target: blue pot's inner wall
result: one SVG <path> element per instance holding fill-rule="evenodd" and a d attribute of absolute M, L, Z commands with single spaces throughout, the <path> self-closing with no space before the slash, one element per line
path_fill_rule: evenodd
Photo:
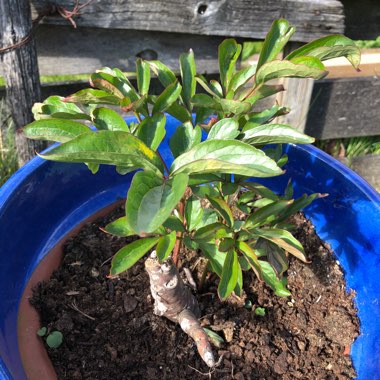
<path fill-rule="evenodd" d="M 132 175 L 119 176 L 113 167 L 102 166 L 100 172 L 93 176 L 85 165 L 54 163 L 35 158 L 12 177 L 0 190 L 0 357 L 0 375 L 3 379 L 26 380 L 21 364 L 17 343 L 17 315 L 19 301 L 26 283 L 38 263 L 51 248 L 76 225 L 99 210 L 126 196 Z M 380 310 L 377 283 L 380 276 L 380 260 L 377 248 L 380 244 L 380 199 L 377 193 L 361 178 L 330 157 L 310 146 L 285 146 L 290 159 L 285 175 L 259 181 L 282 193 L 290 177 L 294 182 L 296 195 L 318 192 L 331 194 L 313 203 L 306 211 L 306 215 L 311 218 L 320 236 L 332 245 L 346 273 L 347 285 L 358 293 L 356 299 L 361 323 L 361 335 L 354 344 L 351 351 L 359 380 L 375 379 L 380 370 Z M 160 151 L 165 161 L 170 165 L 173 159 L 168 146 L 169 139 L 179 123 L 168 115 L 167 135 Z"/>

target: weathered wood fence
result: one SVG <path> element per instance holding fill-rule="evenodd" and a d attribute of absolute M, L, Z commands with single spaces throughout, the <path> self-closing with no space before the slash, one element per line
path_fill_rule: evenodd
<path fill-rule="evenodd" d="M 274 19 L 284 17 L 298 28 L 289 47 L 293 49 L 300 44 L 328 34 L 344 33 L 345 19 L 343 3 L 336 0 L 268 0 L 264 2 L 256 0 L 138 0 L 92 0 L 74 20 L 78 27 L 74 29 L 70 23 L 57 14 L 48 14 L 31 39 L 19 49 L 7 51 L 2 54 L 2 65 L 0 72 L 7 80 L 8 99 L 18 128 L 29 122 L 28 117 L 20 118 L 18 114 L 29 110 L 32 102 L 28 99 L 20 101 L 21 92 L 28 92 L 34 100 L 39 100 L 38 70 L 34 56 L 35 52 L 34 42 L 37 46 L 39 74 L 44 75 L 57 75 L 89 73 L 102 66 L 119 67 L 126 71 L 134 71 L 135 56 L 160 59 L 178 73 L 178 55 L 192 47 L 196 55 L 198 71 L 211 75 L 217 71 L 217 47 L 223 38 L 231 36 L 243 40 L 262 40 Z M 362 76 L 347 77 L 345 63 L 333 62 L 331 77 L 315 84 L 310 80 L 286 79 L 285 84 L 287 90 L 280 100 L 293 109 L 283 120 L 320 139 L 368 135 L 380 135 L 380 114 L 379 110 L 380 82 L 377 76 L 380 71 L 379 61 L 367 65 Z M 31 4 L 31 15 L 34 20 L 51 6 L 51 2 L 43 0 L 1 0 L 0 5 L 0 48 L 17 43 L 29 33 L 31 27 L 29 9 Z M 56 5 L 69 10 L 73 8 L 74 0 L 56 0 Z M 23 65 L 26 56 L 32 59 L 28 65 Z M 31 73 L 28 78 L 24 78 L 27 69 Z M 20 23 L 24 27 L 15 28 Z"/>

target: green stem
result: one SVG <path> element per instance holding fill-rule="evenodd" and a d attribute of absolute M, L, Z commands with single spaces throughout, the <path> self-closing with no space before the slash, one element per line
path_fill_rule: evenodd
<path fill-rule="evenodd" d="M 202 273 L 199 285 L 199 290 L 201 291 L 204 287 L 206 278 L 208 271 L 208 265 L 209 261 L 207 258 L 206 263 L 204 269 Z"/>

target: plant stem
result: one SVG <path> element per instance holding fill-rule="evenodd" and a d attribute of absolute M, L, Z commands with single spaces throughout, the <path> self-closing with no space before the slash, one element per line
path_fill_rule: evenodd
<path fill-rule="evenodd" d="M 209 261 L 207 258 L 204 269 L 202 273 L 199 285 L 199 291 L 203 291 L 202 290 L 204 287 L 206 278 L 208 271 L 208 265 Z"/>
<path fill-rule="evenodd" d="M 164 168 L 167 173 L 168 177 L 170 172 L 170 171 L 168 167 L 162 157 L 160 153 L 158 151 L 156 152 L 158 156 L 163 164 Z"/>
<path fill-rule="evenodd" d="M 178 232 L 177 234 L 177 238 L 173 251 L 173 257 L 172 255 L 174 265 L 177 267 L 178 266 L 179 254 L 182 244 L 182 238 L 183 234 L 182 232 Z M 185 200 L 186 199 L 182 198 L 178 206 L 179 210 L 178 210 L 180 215 L 184 218 L 184 214 Z"/>

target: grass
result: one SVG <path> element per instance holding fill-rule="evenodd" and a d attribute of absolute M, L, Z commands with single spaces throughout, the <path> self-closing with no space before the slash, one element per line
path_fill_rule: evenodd
<path fill-rule="evenodd" d="M 4 102 L 1 102 L 0 105 L 0 185 L 1 187 L 18 168 L 18 163 L 14 140 L 14 133 L 13 122 L 10 116 L 7 112 Z"/>

